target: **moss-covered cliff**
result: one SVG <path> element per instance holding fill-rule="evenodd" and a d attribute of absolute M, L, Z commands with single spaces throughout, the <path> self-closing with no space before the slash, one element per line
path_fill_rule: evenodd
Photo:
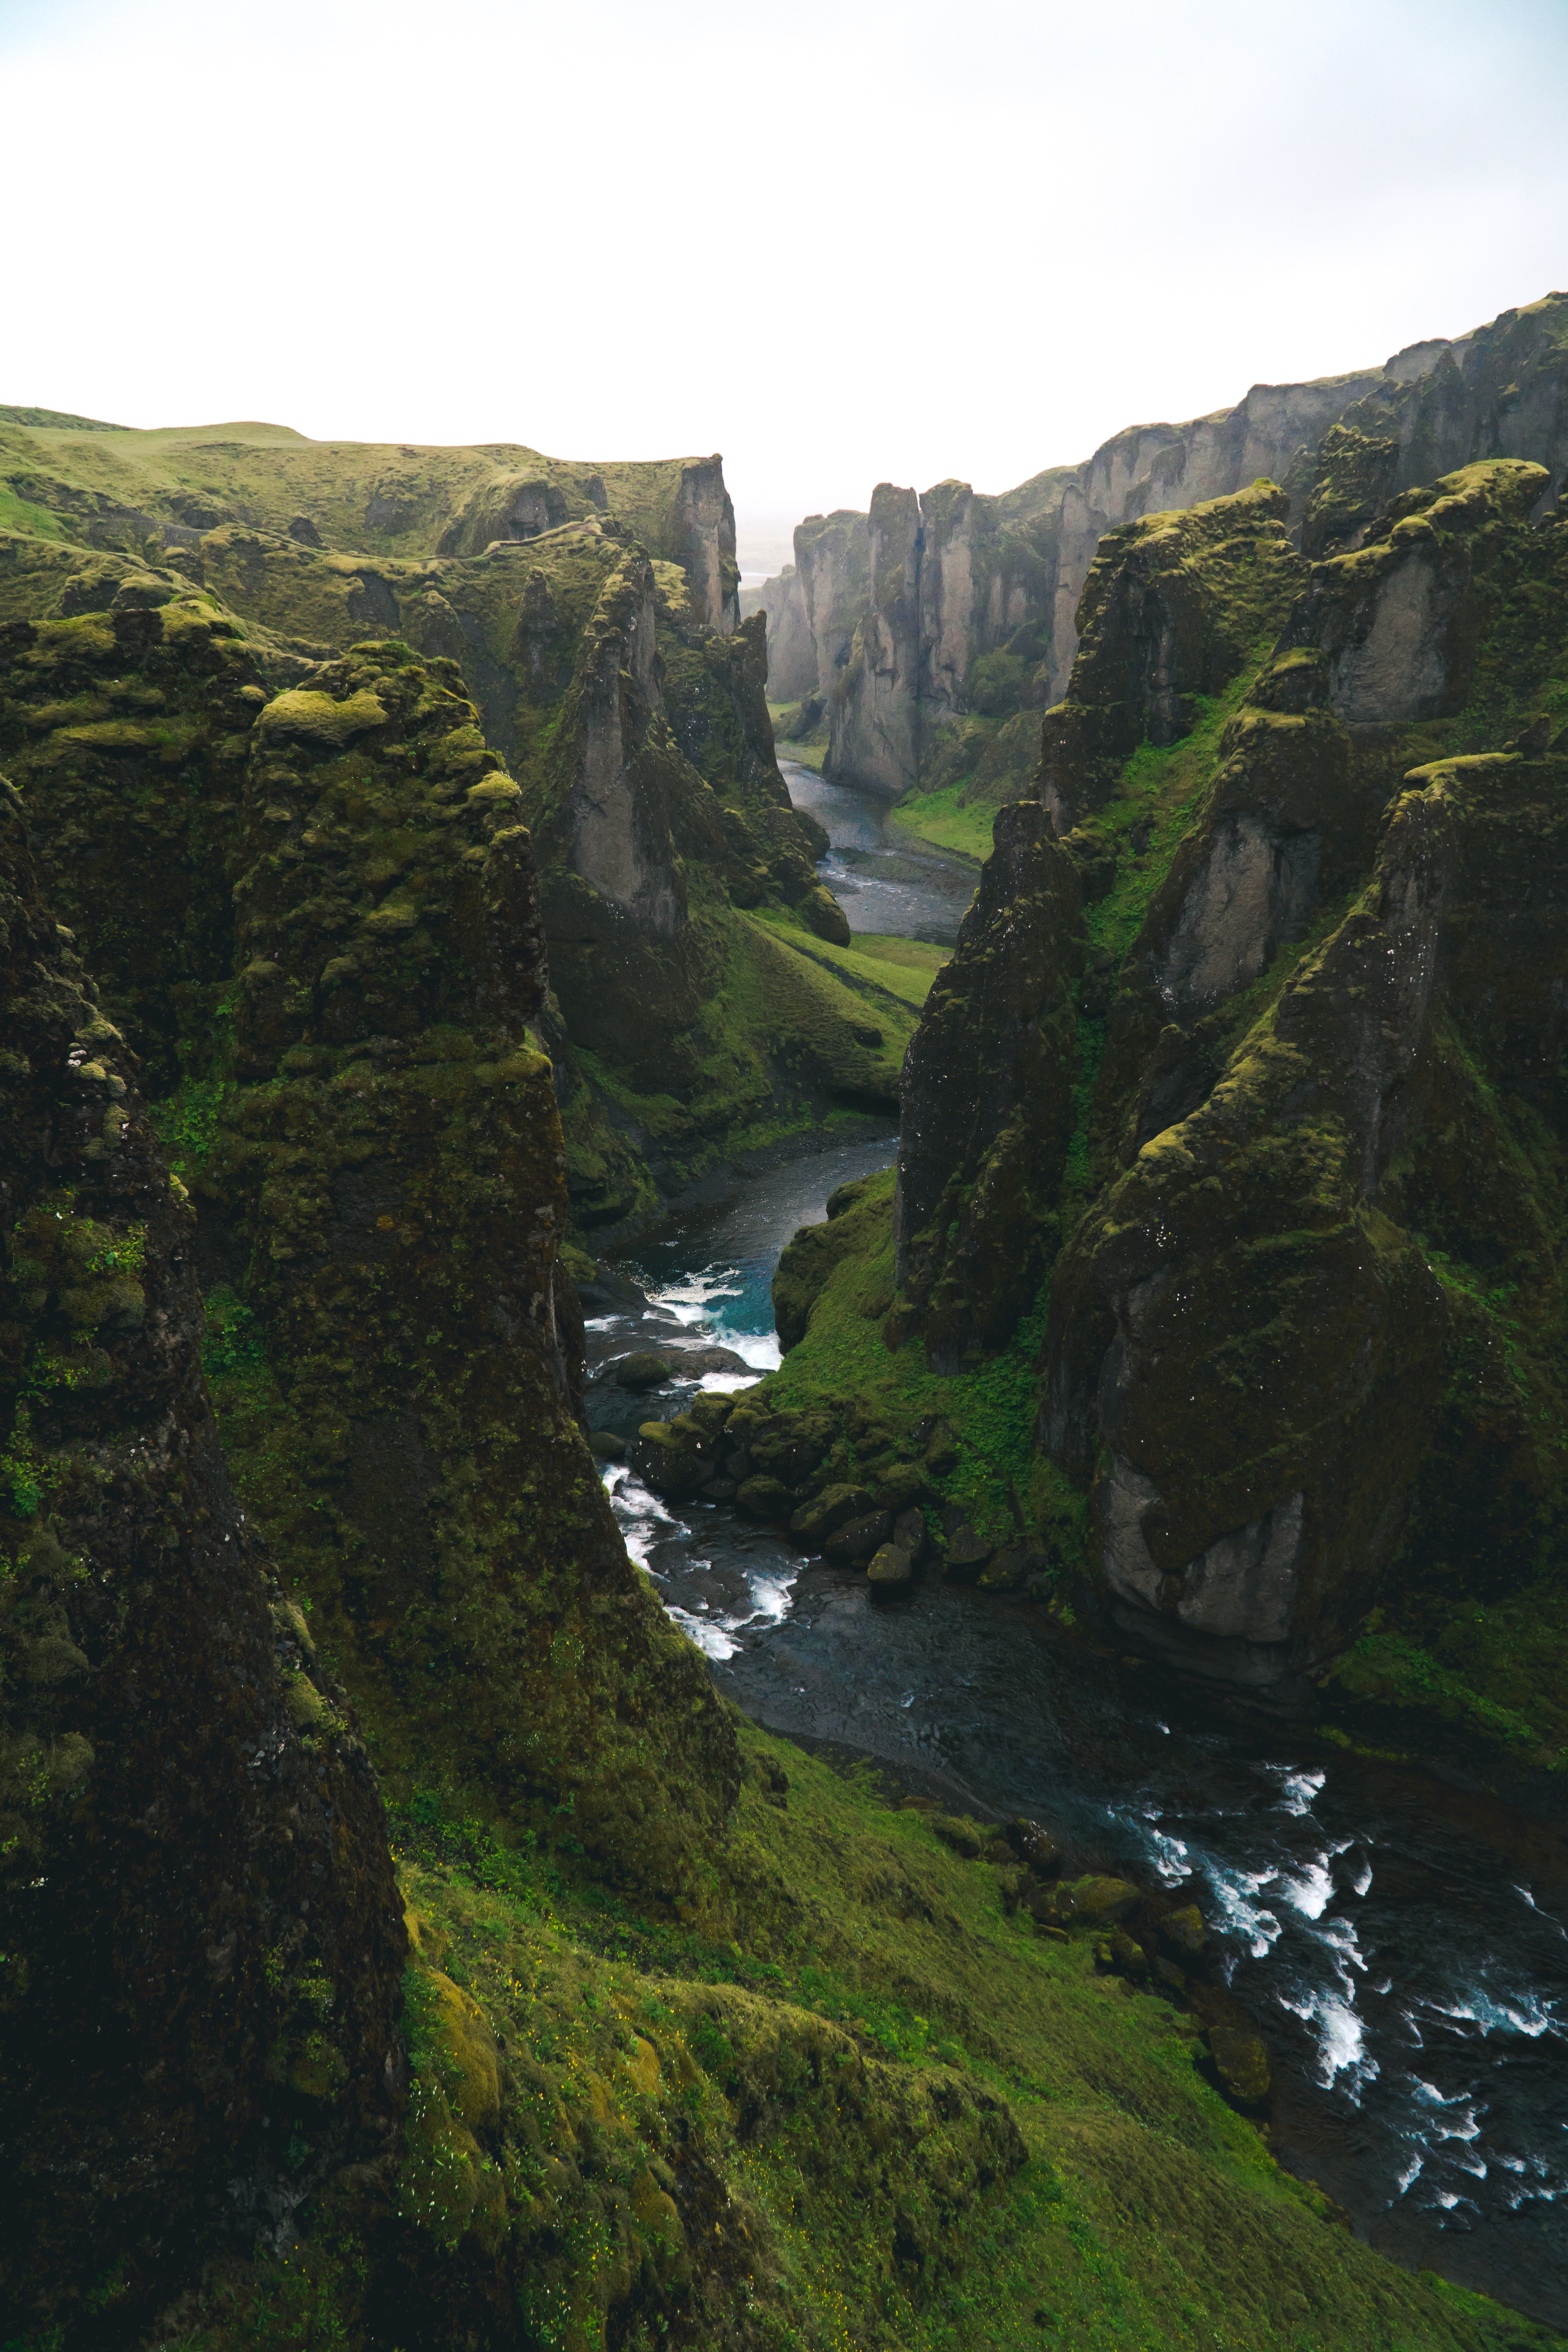
<path fill-rule="evenodd" d="M 37 624 L 102 615 L 77 638 L 77 672 L 32 697 L 4 747 L 69 777 L 67 801 L 91 771 L 93 811 L 109 822 L 80 864 L 107 877 L 119 864 L 110 841 L 132 819 L 121 781 L 147 775 L 168 836 L 235 804 L 220 772 L 249 721 L 208 696 L 189 662 L 172 663 L 158 627 L 224 646 L 236 693 L 300 684 L 311 665 L 375 638 L 459 665 L 486 750 L 506 763 L 537 821 L 557 1000 L 542 1014 L 565 1126 L 573 1223 L 585 1235 L 647 1213 L 722 1152 L 812 1124 L 846 1105 L 893 1108 L 908 1020 L 862 1004 L 855 984 L 826 984 L 809 940 L 847 941 L 847 923 L 814 871 L 826 838 L 792 807 L 776 765 L 765 694 L 764 622 L 736 626 L 732 519 L 718 460 L 572 468 L 505 450 L 397 451 L 306 442 L 278 428 L 244 426 L 177 436 L 0 424 L 0 452 L 21 505 L 1 516 L 0 619 Z M 223 972 L 226 887 L 194 889 L 191 849 L 160 868 L 168 917 L 192 931 L 186 990 Z M 178 1009 L 166 998 L 153 1091 L 174 1085 Z M 186 1059 L 206 1054 L 202 1020 L 186 1008 Z M 151 932 L 132 892 L 119 919 Z M 60 887 L 69 897 L 96 889 L 89 871 Z M 76 824 L 62 800 L 49 824 Z M 745 914 L 782 917 L 760 932 Z"/>
<path fill-rule="evenodd" d="M 202 1308 L 193 1271 L 196 1220 L 162 1160 L 137 1085 L 137 1059 L 101 1005 L 69 938 L 41 904 L 12 794 L 0 819 L 0 2150 L 6 2224 L 0 2235 L 0 2299 L 9 2341 L 132 2340 L 207 2254 L 289 2230 L 292 2214 L 345 2167 L 385 2164 L 395 2149 L 404 2069 L 396 2022 L 404 1939 L 379 1790 L 343 1687 L 320 1652 L 297 1582 L 236 1503 L 201 1375 Z"/>
<path fill-rule="evenodd" d="M 877 1189 L 785 1254 L 776 1285 L 792 1355 L 745 1407 L 781 1454 L 810 1436 L 772 1507 L 798 1515 L 835 1481 L 861 1488 L 867 1511 L 945 1504 L 951 1563 L 1083 1607 L 1183 1672 L 1308 1698 L 1307 1674 L 1354 1736 L 1416 1747 L 1458 1735 L 1485 1771 L 1510 1779 L 1552 1764 L 1568 1735 L 1557 1701 L 1563 1493 L 1559 1462 L 1563 1089 L 1557 1004 L 1564 972 L 1557 730 L 1568 714 L 1568 537 L 1560 520 L 1536 521 L 1545 470 L 1508 460 L 1472 466 L 1394 499 L 1351 551 L 1309 567 L 1285 538 L 1285 500 L 1268 486 L 1110 534 L 1086 588 L 1071 696 L 1045 719 L 1040 797 L 1005 813 L 981 894 L 910 1055 L 897 1203 Z"/>
<path fill-rule="evenodd" d="M 456 661 L 384 635 L 314 660 L 166 564 L 16 541 L 23 591 L 0 645 L 4 959 L 0 1434 L 5 1905 L 0 1984 L 7 2336 L 27 2348 L 424 2344 L 526 2352 L 1082 2343 L 1502 2352 L 1544 2332 L 1358 2247 L 1319 2192 L 1279 2172 L 1258 2127 L 1258 2075 L 1224 2074 L 1173 1961 L 1153 1979 L 1092 1928 L 1111 1916 L 1158 1946 L 1162 1905 L 1100 1877 L 1054 1891 L 1050 1839 L 938 1819 L 738 1725 L 622 1548 L 577 1422 L 582 1341 L 562 1264 L 572 1163 L 562 1113 L 615 1148 L 606 1103 L 685 1165 L 744 1118 L 886 1094 L 914 1007 L 814 908 L 811 846 L 757 751 L 761 646 L 693 623 L 685 576 L 608 530 L 574 529 L 530 549 L 512 664 L 542 677 L 501 761 Z M 1000 1581 L 1049 1579 L 1087 1521 L 1081 1484 L 1029 1449 L 1044 1272 L 1091 1179 L 1085 1010 L 1151 908 L 1175 812 L 1194 804 L 1231 704 L 1324 688 L 1334 625 L 1273 667 L 1173 674 L 1175 742 L 1139 748 L 1065 841 L 1038 801 L 1016 810 L 911 1063 L 905 1265 L 896 1264 L 889 1180 L 851 1187 L 780 1269 L 781 1322 L 800 1338 L 777 1381 L 644 1433 L 652 1473 L 677 1491 L 743 1448 L 746 1507 L 856 1545 L 910 1506 L 958 1500 L 945 1556 Z M 1420 509 L 1442 594 L 1480 619 L 1441 641 L 1472 680 L 1459 726 L 1488 726 L 1542 646 L 1508 635 L 1518 484 L 1482 479 Z M 1455 842 L 1480 969 L 1490 970 L 1544 761 L 1513 754 L 1422 783 Z M 1266 499 L 1191 524 L 1198 596 L 1268 600 L 1280 558 Z M 1470 1029 L 1466 1047 L 1500 1100 L 1514 1047 Z M 24 838 L 102 989 L 38 898 Z M 576 952 L 584 905 L 623 977 Z M 131 1040 L 142 1040 L 158 1099 L 143 1113 Z M 1524 534 L 1549 599 L 1556 542 Z M 647 996 L 681 1010 L 660 1039 Z"/>
<path fill-rule="evenodd" d="M 699 1682 L 675 1698 L 692 1661 L 629 1572 L 574 1416 L 569 1364 L 577 1309 L 559 1259 L 568 1223 L 565 1157 L 552 1065 L 537 1040 L 549 1006 L 531 844 L 517 818 L 522 793 L 485 747 L 455 667 L 374 643 L 269 698 L 221 618 L 182 605 L 11 628 L 9 724 L 44 872 L 77 920 L 100 940 L 108 1005 L 129 1026 L 153 1003 L 174 1087 L 154 1114 L 198 1202 L 216 1396 L 242 1496 L 314 1601 L 320 1633 L 354 1690 L 380 1769 L 397 1786 L 418 1764 L 519 1830 L 565 1806 L 592 1851 L 673 1896 L 687 1883 L 696 1849 L 670 1849 L 656 1821 L 672 1771 L 693 1818 L 724 1809 L 729 1735 Z M 107 670 L 132 697 L 157 697 L 163 733 L 113 719 L 73 722 Z M 672 1740 L 649 1726 L 668 1704 L 683 1724 Z M 97 852 L 130 823 L 111 872 Z"/>

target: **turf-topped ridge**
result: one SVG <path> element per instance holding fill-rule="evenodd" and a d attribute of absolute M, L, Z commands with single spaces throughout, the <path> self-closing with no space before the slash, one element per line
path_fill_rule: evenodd
<path fill-rule="evenodd" d="M 41 407 L 0 404 L 0 423 L 12 424 L 36 429 L 99 432 L 121 432 L 127 428 L 110 423 Z"/>

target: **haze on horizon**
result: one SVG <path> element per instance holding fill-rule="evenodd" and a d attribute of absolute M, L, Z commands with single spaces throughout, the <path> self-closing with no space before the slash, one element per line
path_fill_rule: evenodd
<path fill-rule="evenodd" d="M 615 0 L 563 7 L 450 0 L 437 23 L 405 0 L 275 0 L 263 16 L 173 0 L 0 0 L 10 299 L 0 396 L 144 426 L 263 417 L 322 439 L 523 443 L 560 457 L 639 457 L 722 449 L 745 548 L 786 552 L 789 524 L 808 509 L 863 505 L 879 478 L 922 486 L 956 473 L 992 491 L 1084 455 L 1121 426 L 1229 405 L 1250 385 L 1363 367 L 1416 340 L 1465 331 L 1568 279 L 1568 148 L 1560 128 L 1568 17 L 1559 0 L 1324 0 L 1310 14 L 1215 0 L 1175 9 L 1146 0 L 993 0 L 962 18 L 930 1 L 800 0 L 787 11 L 671 0 L 656 11 Z"/>

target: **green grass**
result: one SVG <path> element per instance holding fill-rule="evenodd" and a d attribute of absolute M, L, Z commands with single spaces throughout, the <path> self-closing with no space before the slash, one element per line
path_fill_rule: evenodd
<path fill-rule="evenodd" d="M 1120 849 L 1116 884 L 1107 898 L 1086 910 L 1086 926 L 1092 946 L 1110 951 L 1120 966 L 1139 934 L 1154 895 L 1169 871 L 1180 843 L 1199 817 L 1214 780 L 1217 751 L 1226 725 L 1247 699 L 1258 667 L 1268 660 L 1273 638 L 1259 644 L 1223 696 L 1196 698 L 1196 717 L 1191 731 L 1172 746 L 1162 748 L 1144 742 L 1128 759 L 1115 793 L 1094 823 Z M 1141 860 L 1132 856 L 1129 836 L 1141 821 L 1152 824 L 1150 845 Z"/>
<path fill-rule="evenodd" d="M 870 933 L 853 933 L 848 949 L 823 940 L 803 930 L 789 916 L 773 910 L 758 910 L 750 917 L 795 952 L 845 978 L 850 984 L 896 997 L 901 1006 L 921 1007 L 937 973 L 951 958 L 952 950 L 921 941 Z"/>
<path fill-rule="evenodd" d="M 49 509 L 21 498 L 0 481 L 0 529 L 60 541 L 66 536 L 58 520 Z"/>
<path fill-rule="evenodd" d="M 798 708 L 797 704 L 769 701 L 767 707 L 775 735 L 775 751 L 779 759 L 792 761 L 820 774 L 828 748 L 826 726 L 809 741 L 788 741 L 778 732 L 784 720 Z"/>
<path fill-rule="evenodd" d="M 506 1847 L 426 1789 L 393 1815 L 402 1886 L 418 1931 L 411 1998 L 416 2069 L 409 2158 L 368 2260 L 396 2279 L 410 2343 L 478 2276 L 523 2299 L 530 2345 L 600 2352 L 608 2305 L 616 2342 L 641 2352 L 667 2339 L 763 2352 L 1019 2352 L 1045 2342 L 1110 2352 L 1540 2352 L 1557 2339 L 1481 2298 L 1401 2271 L 1352 2239 L 1318 2191 L 1277 2168 L 1259 2135 L 1205 2080 L 1194 2022 L 1181 2011 L 1097 1971 L 1089 1942 L 1055 1943 L 1004 1902 L 1011 1864 L 959 1859 L 915 1811 L 894 1810 L 871 1770 L 847 1774 L 742 1726 L 747 1776 L 737 1817 L 700 1916 L 648 1918 L 579 1876 L 570 1845 Z M 218 2290 L 190 2324 L 189 2352 L 366 2341 L 360 2316 L 367 2259 L 322 2216 L 289 2261 Z M 442 2027 L 443 1979 L 478 2004 L 508 2066 L 500 2116 L 467 2158 L 443 2119 L 462 2082 Z M 479 2176 L 487 2164 L 493 2212 L 466 2240 L 451 2227 Z M 676 2190 L 682 2245 L 673 2252 L 656 2186 Z M 627 2231 L 647 2250 L 629 2271 L 618 2252 Z"/>
<path fill-rule="evenodd" d="M 960 781 L 935 792 L 912 794 L 898 803 L 891 813 L 895 825 L 938 847 L 982 864 L 992 852 L 996 805 L 979 802 L 963 804 L 967 781 Z"/>

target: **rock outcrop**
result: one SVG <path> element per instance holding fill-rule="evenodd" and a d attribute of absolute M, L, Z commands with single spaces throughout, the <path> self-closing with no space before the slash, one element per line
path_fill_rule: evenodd
<path fill-rule="evenodd" d="M 1079 605 L 1085 635 L 1068 698 L 1047 713 L 1042 730 L 1038 790 L 1058 835 L 1065 835 L 1102 806 L 1131 752 L 1143 741 L 1165 749 L 1190 732 L 1201 698 L 1215 698 L 1278 632 L 1304 574 L 1284 535 L 1287 499 L 1273 484 L 1260 481 L 1244 494 L 1126 525 L 1105 535 Z"/>
<path fill-rule="evenodd" d="M 370 645 L 262 709 L 251 754 L 238 912 L 235 1076 L 204 1187 L 249 1250 L 238 1289 L 261 1328 L 279 1387 L 270 1429 L 236 1430 L 236 1460 L 311 1590 L 363 1699 L 382 1769 L 399 1780 L 433 1770 L 513 1820 L 565 1801 L 583 1841 L 610 1868 L 674 1896 L 689 1865 L 693 1828 L 724 1809 L 731 1738 L 694 1654 L 676 1638 L 630 1567 L 576 1421 L 574 1303 L 558 1257 L 567 1224 L 564 1155 L 551 1064 L 531 1033 L 546 1007 L 544 938 L 519 789 L 484 749 L 455 670 Z M 613 789 L 618 673 L 594 667 L 577 723 L 605 792 Z M 634 632 L 652 622 L 635 579 L 624 585 Z"/>
<path fill-rule="evenodd" d="M 147 2320 L 205 2251 L 279 2233 L 334 2170 L 391 2155 L 403 2082 L 395 2025 L 405 1941 L 380 1796 L 344 1690 L 323 1663 L 316 1632 L 233 1496 L 200 1370 L 203 1312 L 194 1276 L 195 1218 L 162 1158 L 137 1087 L 137 1065 L 37 891 L 15 803 L 0 812 L 0 1181 L 5 1238 L 0 1277 L 0 1854 L 6 1945 L 0 1979 L 0 2103 L 7 2226 L 0 2237 L 0 2303 L 30 2340 L 58 2340 L 111 2305 L 120 2337 Z"/>
<path fill-rule="evenodd" d="M 953 960 L 938 974 L 904 1066 L 896 1223 L 898 1275 L 936 1369 L 952 1371 L 1004 1345 L 1026 1303 L 1037 1293 L 1060 1244 L 1059 1202 L 1070 1133 L 1078 1055 L 1076 997 L 1083 954 L 1080 880 L 1074 860 L 1052 837 L 1045 809 L 1026 802 L 998 813 L 996 847 L 962 927 Z"/>
<path fill-rule="evenodd" d="M 796 565 L 791 563 L 760 590 L 742 592 L 742 606 L 750 599 L 752 611 L 766 614 L 766 681 L 773 701 L 795 702 L 812 696 L 818 687 L 818 654 L 806 612 L 802 574 Z"/>
<path fill-rule="evenodd" d="M 919 765 L 920 736 L 919 688 L 921 648 L 921 534 L 920 504 L 913 492 L 881 483 L 873 493 L 867 526 L 867 561 L 871 592 L 868 608 L 857 625 L 848 658 L 833 681 L 831 748 L 823 771 L 830 778 L 897 798 L 913 782 Z"/>
<path fill-rule="evenodd" d="M 209 605 L 131 614 L 12 625 L 3 717 L 47 872 L 61 874 L 80 920 L 100 925 L 111 972 L 110 1008 L 173 1007 L 185 1082 L 157 1111 L 202 1212 L 194 1245 L 209 1295 L 216 1394 L 247 1511 L 285 1550 L 353 1688 L 379 1767 L 397 1782 L 432 1772 L 499 1817 L 575 1804 L 580 1839 L 612 1868 L 651 1874 L 671 1895 L 688 1871 L 694 1823 L 723 1809 L 731 1735 L 686 1651 L 632 1572 L 577 1424 L 575 1303 L 559 1265 L 569 1215 L 557 1071 L 539 1041 L 560 1023 L 548 989 L 531 843 L 518 818 L 523 794 L 486 746 L 456 666 L 373 642 L 269 697 Z M 588 660 L 573 719 L 574 761 L 614 791 L 622 661 L 641 631 L 647 668 L 654 634 L 646 561 L 615 572 L 630 640 L 614 638 L 609 667 Z M 109 677 L 180 718 L 164 749 L 75 742 L 53 722 Z M 127 835 L 111 878 L 83 861 L 133 754 L 148 763 L 145 835 Z M 160 919 L 171 887 L 184 891 L 210 936 Z M 681 1730 L 650 1744 L 649 1719 L 675 1693 Z M 171 885 L 163 856 L 177 817 L 184 864 Z M 599 1705 L 604 1676 L 616 1677 L 620 1712 Z"/>

